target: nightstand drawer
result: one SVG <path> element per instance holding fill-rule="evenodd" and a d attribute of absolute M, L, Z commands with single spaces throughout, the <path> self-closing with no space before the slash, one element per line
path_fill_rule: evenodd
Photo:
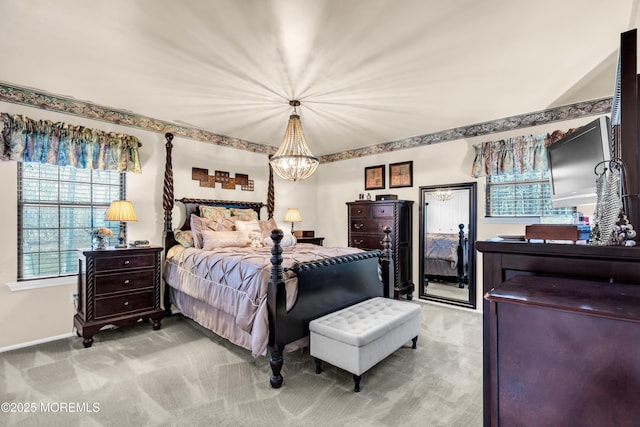
<path fill-rule="evenodd" d="M 391 204 L 386 204 L 384 205 L 374 205 L 372 208 L 372 216 L 375 217 L 393 217 L 394 215 L 394 206 Z"/>
<path fill-rule="evenodd" d="M 383 229 L 386 226 L 393 228 L 393 219 L 391 218 L 387 220 L 365 220 L 351 219 L 351 232 L 361 232 L 366 233 L 370 232 L 379 233 L 384 233 Z"/>
<path fill-rule="evenodd" d="M 154 266 L 155 256 L 152 252 L 147 254 L 100 257 L 95 257 L 95 271 L 105 271 L 117 269 L 130 268 L 150 267 Z"/>
<path fill-rule="evenodd" d="M 153 290 L 148 290 L 150 291 L 133 293 L 119 296 L 96 299 L 95 315 L 96 319 L 106 317 L 138 311 L 146 310 L 150 310 L 154 308 L 154 294 Z"/>
<path fill-rule="evenodd" d="M 122 273 L 114 274 L 110 274 L 96 275 L 95 280 L 95 292 L 97 296 L 104 294 L 112 293 L 116 292 L 129 291 L 141 288 L 152 287 L 154 286 L 154 271 L 150 269 L 146 270 Z"/>

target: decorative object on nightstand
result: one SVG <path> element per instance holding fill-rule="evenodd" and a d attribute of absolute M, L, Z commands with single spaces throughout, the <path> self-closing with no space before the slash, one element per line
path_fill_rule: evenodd
<path fill-rule="evenodd" d="M 137 221 L 137 218 L 131 202 L 126 200 L 117 200 L 112 202 L 105 215 L 105 221 L 119 221 L 120 223 L 119 244 L 115 247 L 124 248 L 127 246 L 126 241 L 126 222 Z"/>
<path fill-rule="evenodd" d="M 93 335 L 106 325 L 122 326 L 135 323 L 140 319 L 152 319 L 154 331 L 160 329 L 163 312 L 160 307 L 161 270 L 160 263 L 162 247 L 150 247 L 146 248 L 134 248 L 99 250 L 78 250 L 79 267 L 77 297 L 78 301 L 77 312 L 74 317 L 74 324 L 78 336 L 83 338 L 83 345 L 87 348 L 93 344 Z"/>
<path fill-rule="evenodd" d="M 96 250 L 103 250 L 107 248 L 108 242 L 108 237 L 112 236 L 113 232 L 108 228 L 104 227 L 99 228 L 95 229 L 91 232 L 92 238 L 92 248 Z"/>
<path fill-rule="evenodd" d="M 391 228 L 390 236 L 394 263 L 394 295 L 397 299 L 401 294 L 406 294 L 408 300 L 412 299 L 414 287 L 412 280 L 412 213 L 413 201 L 401 200 L 387 200 L 385 201 L 367 201 L 347 202 L 348 208 L 348 246 L 364 249 L 382 249 L 382 241 L 385 236 L 383 229 L 387 226 Z"/>
<path fill-rule="evenodd" d="M 284 219 L 285 222 L 291 222 L 291 232 L 293 235 L 294 231 L 294 222 L 301 222 L 302 220 L 299 210 L 296 208 L 288 208 Z"/>

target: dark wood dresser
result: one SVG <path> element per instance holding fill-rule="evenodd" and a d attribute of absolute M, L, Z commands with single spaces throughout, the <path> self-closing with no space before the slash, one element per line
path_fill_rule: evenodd
<path fill-rule="evenodd" d="M 381 242 L 385 235 L 383 230 L 387 225 L 392 230 L 390 235 L 394 262 L 394 294 L 396 298 L 405 294 L 409 300 L 413 298 L 414 285 L 412 279 L 412 215 L 413 201 L 401 200 L 387 200 L 385 201 L 364 201 L 348 202 L 348 246 L 367 250 L 382 249 Z"/>
<path fill-rule="evenodd" d="M 93 342 L 93 335 L 106 325 L 120 326 L 135 323 L 140 319 L 153 321 L 153 330 L 160 330 L 163 313 L 160 307 L 161 268 L 160 264 L 162 247 L 148 247 L 146 248 L 131 248 L 99 250 L 82 250 L 78 251 L 79 263 L 78 288 L 78 306 L 74 321 L 78 336 L 82 337 L 84 346 L 89 348 Z"/>
<path fill-rule="evenodd" d="M 591 426 L 612 425 L 625 426 L 637 425 L 640 415 L 637 399 L 640 391 L 640 248 L 608 247 L 581 245 L 477 242 L 477 249 L 483 253 L 483 286 L 485 298 L 483 304 L 484 422 L 485 426 L 510 425 L 572 425 Z"/>

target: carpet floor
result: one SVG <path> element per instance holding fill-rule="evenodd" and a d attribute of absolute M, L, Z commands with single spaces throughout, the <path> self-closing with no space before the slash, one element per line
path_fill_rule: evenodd
<path fill-rule="evenodd" d="M 181 425 L 250 426 L 267 425 L 300 426 L 482 426 L 482 318 L 477 312 L 418 302 L 422 306 L 422 329 L 416 350 L 412 350 L 409 343 L 363 374 L 360 393 L 354 393 L 352 374 L 324 363 L 322 374 L 315 374 L 314 362 L 307 348 L 286 354 L 283 368 L 284 384 L 281 389 L 272 389 L 269 384 L 270 369 L 267 357 L 252 358 L 250 353 L 220 338 L 186 318 L 176 315 L 163 320 L 161 330 L 153 331 L 150 324 L 140 323 L 134 326 L 100 331 L 90 349 L 83 349 L 81 338 L 73 337 L 0 354 L 0 401 L 5 402 L 0 413 L 0 426 L 174 426 Z"/>

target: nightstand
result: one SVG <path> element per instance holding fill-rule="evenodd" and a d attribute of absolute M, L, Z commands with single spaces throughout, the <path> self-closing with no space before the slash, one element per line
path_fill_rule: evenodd
<path fill-rule="evenodd" d="M 73 319 L 78 336 L 83 338 L 83 346 L 89 348 L 93 342 L 93 335 L 106 325 L 122 326 L 135 323 L 140 319 L 153 321 L 153 330 L 160 330 L 163 313 L 160 307 L 161 268 L 160 263 L 162 247 L 148 247 L 144 248 L 112 248 L 105 250 L 78 250 L 79 264 L 77 306 L 77 312 Z"/>
<path fill-rule="evenodd" d="M 323 246 L 323 243 L 324 237 L 297 237 L 296 239 L 298 243 L 310 243 L 316 245 Z"/>

